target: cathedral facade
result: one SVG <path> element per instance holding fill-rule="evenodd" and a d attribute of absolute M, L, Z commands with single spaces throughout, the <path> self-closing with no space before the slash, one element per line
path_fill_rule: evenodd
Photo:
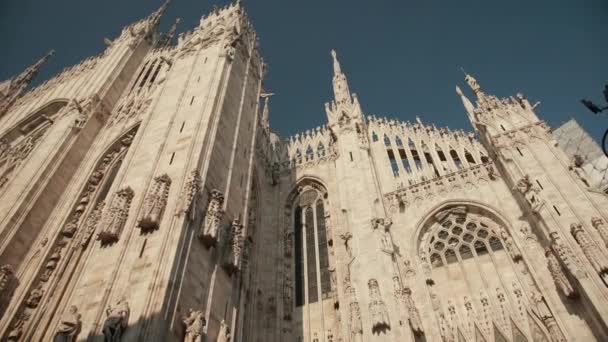
<path fill-rule="evenodd" d="M 254 30 L 239 1 L 203 16 L 198 27 L 174 39 L 175 27 L 163 35 L 156 30 L 167 4 L 141 21 L 125 27 L 117 38 L 104 40 L 108 47 L 99 55 L 88 59 L 30 90 L 26 87 L 49 56 L 0 86 L 0 341 L 187 341 L 362 342 L 366 341 L 525 342 L 606 341 L 608 334 L 608 197 L 585 181 L 585 171 L 562 151 L 547 126 L 535 113 L 535 107 L 521 94 L 503 99 L 486 93 L 472 76 L 465 75 L 475 101 L 457 87 L 474 134 L 422 123 L 404 122 L 367 115 L 349 85 L 336 53 L 332 50 L 334 98 L 325 105 L 327 124 L 283 140 L 268 126 L 270 94 L 262 87 L 265 69 Z"/>

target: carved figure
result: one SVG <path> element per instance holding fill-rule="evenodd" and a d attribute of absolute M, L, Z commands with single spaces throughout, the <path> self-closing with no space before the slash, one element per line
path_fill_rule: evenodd
<path fill-rule="evenodd" d="M 199 171 L 194 169 L 190 174 L 186 183 L 183 189 L 178 208 L 176 215 L 180 216 L 185 213 L 190 221 L 194 221 L 196 214 L 197 201 L 199 197 L 200 185 L 201 180 Z"/>
<path fill-rule="evenodd" d="M 214 190 L 210 194 L 211 198 L 207 208 L 206 215 L 203 224 L 199 233 L 199 237 L 207 247 L 209 247 L 216 244 L 220 225 L 224 212 L 222 209 L 222 205 L 224 200 L 224 195 L 218 190 Z"/>
<path fill-rule="evenodd" d="M 142 207 L 142 213 L 137 226 L 141 227 L 142 232 L 147 232 L 158 229 L 167 203 L 171 182 L 171 178 L 166 174 L 164 174 L 155 178 Z"/>
<path fill-rule="evenodd" d="M 106 311 L 107 317 L 103 327 L 104 341 L 107 342 L 119 342 L 125 329 L 127 328 L 129 319 L 130 309 L 128 303 L 124 297 L 117 301 L 114 307 L 108 306 Z"/>
<path fill-rule="evenodd" d="M 361 314 L 359 304 L 356 298 L 356 292 L 354 288 L 350 287 L 349 290 L 350 294 L 349 313 L 349 320 L 351 332 L 354 341 L 361 341 L 362 336 L 363 332 Z"/>
<path fill-rule="evenodd" d="M 4 298 L 4 297 L 9 290 L 14 277 L 14 273 L 11 265 L 7 264 L 0 266 L 0 300 Z"/>
<path fill-rule="evenodd" d="M 188 315 L 183 318 L 183 321 L 186 326 L 186 334 L 183 342 L 202 342 L 203 337 L 204 329 L 206 322 L 203 311 L 199 310 L 188 309 Z"/>
<path fill-rule="evenodd" d="M 382 300 L 380 290 L 376 279 L 371 279 L 368 281 L 368 285 L 370 293 L 370 299 L 369 310 L 372 317 L 372 333 L 381 332 L 390 329 L 390 322 L 386 305 Z"/>
<path fill-rule="evenodd" d="M 229 342 L 231 338 L 230 329 L 228 325 L 226 323 L 224 319 L 220 322 L 220 329 L 218 335 L 217 342 Z"/>
<path fill-rule="evenodd" d="M 563 293 L 567 297 L 576 297 L 576 292 L 573 286 L 570 281 L 564 273 L 559 261 L 551 249 L 547 248 L 545 251 L 545 255 L 547 259 L 548 263 L 548 267 L 553 279 L 558 287 Z"/>
<path fill-rule="evenodd" d="M 572 223 L 571 226 L 571 232 L 583 251 L 584 254 L 589 261 L 591 265 L 600 276 L 606 281 L 608 281 L 607 272 L 608 274 L 608 261 L 599 248 L 592 239 L 581 224 Z"/>
<path fill-rule="evenodd" d="M 508 252 L 512 259 L 516 261 L 521 260 L 522 256 L 519 250 L 512 240 L 508 233 L 507 233 L 505 229 L 500 229 L 500 235 Z"/>
<path fill-rule="evenodd" d="M 67 313 L 62 317 L 52 342 L 76 342 L 79 333 L 81 329 L 82 324 L 80 319 L 81 317 L 76 306 L 70 306 Z"/>
<path fill-rule="evenodd" d="M 238 268 L 238 267 L 242 253 L 243 245 L 243 226 L 238 218 L 235 218 L 232 223 L 228 230 L 228 234 L 226 241 L 226 248 L 224 260 L 224 264 L 223 265 L 229 274 L 234 273 Z"/>
<path fill-rule="evenodd" d="M 587 276 L 580 262 L 576 257 L 570 248 L 563 243 L 558 233 L 556 232 L 549 233 L 551 240 L 551 247 L 556 254 L 559 259 L 564 264 L 567 269 L 573 276 L 579 278 L 583 278 Z"/>
<path fill-rule="evenodd" d="M 28 307 L 32 308 L 36 308 L 39 304 L 44 294 L 44 291 L 41 284 L 31 291 L 28 298 L 25 303 Z"/>
<path fill-rule="evenodd" d="M 606 246 L 607 248 L 608 246 L 608 228 L 604 223 L 603 219 L 602 219 L 598 217 L 593 217 L 592 216 L 591 221 L 592 226 L 596 229 L 602 238 Z"/>
<path fill-rule="evenodd" d="M 424 334 L 424 332 L 420 316 L 415 304 L 411 296 L 412 290 L 408 287 L 404 287 L 402 293 L 403 291 L 403 299 L 405 303 L 407 310 L 408 314 L 408 318 L 412 330 L 416 335 L 420 335 Z"/>
<path fill-rule="evenodd" d="M 127 219 L 130 206 L 134 193 L 130 187 L 125 187 L 117 192 L 110 203 L 109 207 L 104 212 L 100 221 L 101 230 L 98 234 L 98 238 L 102 244 L 109 244 L 118 241 L 121 232 Z"/>

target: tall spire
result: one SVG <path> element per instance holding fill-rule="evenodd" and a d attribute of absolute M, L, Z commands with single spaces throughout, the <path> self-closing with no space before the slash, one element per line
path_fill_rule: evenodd
<path fill-rule="evenodd" d="M 333 84 L 334 94 L 336 103 L 339 104 L 346 101 L 350 102 L 351 98 L 347 80 L 345 75 L 342 71 L 339 61 L 338 61 L 336 52 L 332 48 L 331 53 L 333 60 L 333 70 L 334 68 Z"/>
<path fill-rule="evenodd" d="M 162 47 L 169 46 L 175 35 L 177 28 L 178 24 L 180 24 L 181 20 L 181 18 L 176 18 L 175 22 L 171 27 L 169 31 L 159 40 L 158 46 Z"/>
<path fill-rule="evenodd" d="M 30 66 L 20 74 L 14 78 L 9 80 L 4 83 L 4 89 L 0 89 L 0 116 L 4 115 L 8 110 L 10 108 L 36 75 L 38 74 L 42 67 L 50 58 L 54 54 L 54 50 L 50 50 L 45 56 L 41 58 L 34 64 Z"/>
<path fill-rule="evenodd" d="M 50 50 L 46 55 L 41 58 L 34 64 L 29 67 L 12 81 L 17 82 L 19 86 L 23 85 L 24 87 L 38 74 L 42 67 L 54 54 L 54 50 Z"/>
<path fill-rule="evenodd" d="M 476 119 L 475 121 L 474 111 L 475 107 L 474 106 L 471 102 L 463 93 L 459 86 L 456 86 L 456 91 L 459 96 L 460 96 L 464 106 L 467 112 L 469 119 L 475 128 Z"/>

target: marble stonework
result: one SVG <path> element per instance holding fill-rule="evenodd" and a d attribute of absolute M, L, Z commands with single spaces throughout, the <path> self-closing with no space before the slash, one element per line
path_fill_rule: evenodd
<path fill-rule="evenodd" d="M 351 88 L 337 52 L 331 51 L 334 98 L 325 105 L 327 124 L 282 140 L 268 125 L 272 93 L 262 87 L 266 67 L 260 55 L 257 36 L 240 1 L 212 11 L 193 29 L 174 38 L 175 26 L 167 33 L 157 33 L 157 26 L 168 4 L 141 20 L 124 28 L 118 37 L 103 39 L 107 47 L 102 53 L 66 70 L 32 90 L 24 91 L 48 56 L 0 87 L 0 339 L 10 341 L 304 341 L 308 342 L 417 341 L 606 341 L 608 317 L 608 197 L 584 180 L 586 170 L 564 152 L 523 94 L 502 98 L 488 94 L 470 74 L 464 78 L 471 95 L 456 87 L 474 133 L 435 127 L 420 120 L 405 122 L 366 114 Z"/>

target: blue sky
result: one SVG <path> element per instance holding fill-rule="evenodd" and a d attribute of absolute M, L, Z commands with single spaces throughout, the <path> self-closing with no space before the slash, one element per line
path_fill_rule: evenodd
<path fill-rule="evenodd" d="M 608 126 L 608 116 L 598 117 L 586 111 L 579 101 L 584 96 L 603 103 L 601 91 L 608 80 L 608 0 L 517 0 L 507 1 L 463 0 L 457 1 L 415 0 L 390 1 L 336 0 L 332 1 L 244 0 L 245 5 L 260 37 L 262 53 L 270 68 L 265 82 L 266 88 L 276 93 L 271 102 L 271 126 L 284 137 L 326 123 L 323 104 L 331 98 L 331 68 L 330 49 L 335 47 L 348 78 L 351 90 L 357 93 L 365 113 L 413 121 L 417 115 L 424 121 L 454 128 L 471 129 L 460 101 L 454 90 L 455 84 L 464 84 L 460 66 L 476 77 L 486 92 L 502 96 L 523 92 L 533 102 L 542 101 L 537 113 L 553 127 L 574 116 L 598 141 Z M 0 79 L 10 78 L 52 48 L 57 52 L 37 81 L 48 77 L 88 56 L 98 53 L 104 48 L 103 37 L 115 37 L 123 26 L 147 15 L 161 4 L 161 0 L 5 0 L 0 2 L 0 39 L 2 46 L 0 57 Z M 189 0 L 173 0 L 161 26 L 166 30 L 177 16 L 182 18 L 181 31 L 193 28 L 213 4 L 223 5 L 227 1 Z"/>

